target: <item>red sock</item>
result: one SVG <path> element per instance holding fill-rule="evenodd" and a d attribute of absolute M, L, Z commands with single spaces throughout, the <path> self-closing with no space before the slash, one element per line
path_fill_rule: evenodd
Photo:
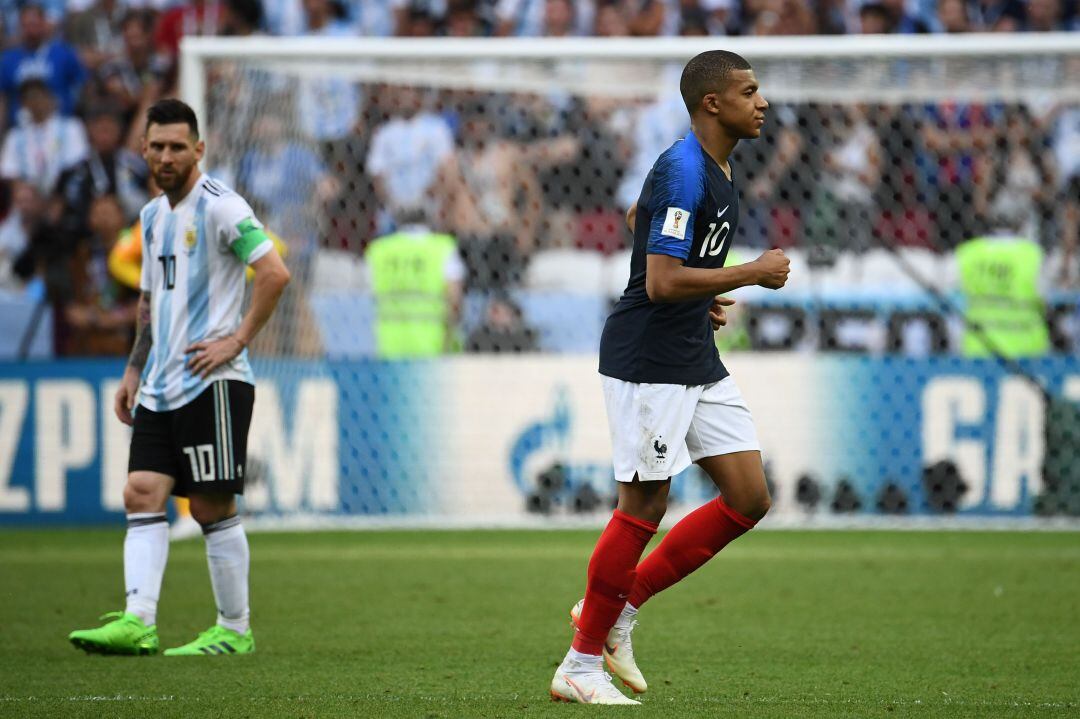
<path fill-rule="evenodd" d="M 644 549 L 657 530 L 657 525 L 634 517 L 616 509 L 596 545 L 588 567 L 588 580 L 583 609 L 572 646 L 576 650 L 585 654 L 600 655 L 608 634 L 623 608 L 634 583 L 635 569 Z"/>
<path fill-rule="evenodd" d="M 693 511 L 679 522 L 669 531 L 655 550 L 638 565 L 635 584 L 627 601 L 637 609 L 652 596 L 685 578 L 704 564 L 729 543 L 755 526 L 755 522 L 732 509 L 719 497 Z"/>

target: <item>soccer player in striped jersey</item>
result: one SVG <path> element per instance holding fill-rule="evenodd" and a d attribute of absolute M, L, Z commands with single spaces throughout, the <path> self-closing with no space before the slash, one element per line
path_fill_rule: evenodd
<path fill-rule="evenodd" d="M 169 548 L 165 508 L 169 494 L 190 497 L 191 514 L 203 528 L 218 622 L 187 645 L 164 651 L 167 656 L 240 654 L 255 651 L 249 620 L 248 591 L 249 548 L 237 511 L 235 495 L 243 492 L 247 436 L 254 400 L 254 378 L 245 349 L 272 314 L 290 274 L 245 199 L 200 172 L 197 165 L 205 150 L 193 109 L 176 99 L 156 102 L 148 111 L 143 155 L 162 194 L 145 205 L 140 217 L 143 247 L 137 337 L 114 404 L 118 419 L 133 427 L 124 501 L 128 524 L 123 553 L 127 608 L 105 616 L 111 621 L 98 628 L 71 632 L 69 641 L 88 652 L 115 654 L 154 654 L 159 648 L 155 613 Z M 250 308 L 242 315 L 246 267 L 255 271 Z"/>

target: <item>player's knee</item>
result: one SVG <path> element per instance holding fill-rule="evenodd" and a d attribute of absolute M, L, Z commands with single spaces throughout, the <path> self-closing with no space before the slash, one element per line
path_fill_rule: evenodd
<path fill-rule="evenodd" d="M 771 507 L 771 497 L 766 490 L 763 494 L 756 496 L 750 500 L 741 512 L 743 515 L 756 522 L 761 520 L 767 513 Z"/>
<path fill-rule="evenodd" d="M 161 512 L 165 509 L 164 505 L 167 497 L 164 489 L 151 482 L 130 478 L 124 487 L 123 496 L 125 511 L 129 514 L 151 512 Z"/>
<path fill-rule="evenodd" d="M 191 517 L 202 526 L 213 524 L 235 514 L 235 507 L 230 498 L 213 498 L 192 496 L 190 504 Z"/>

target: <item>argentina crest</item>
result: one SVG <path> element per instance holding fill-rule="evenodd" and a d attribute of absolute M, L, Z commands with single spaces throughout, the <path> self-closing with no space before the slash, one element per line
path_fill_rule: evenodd
<path fill-rule="evenodd" d="M 184 244 L 187 254 L 192 254 L 196 248 L 198 237 L 196 228 L 192 225 L 186 229 L 184 237 Z"/>

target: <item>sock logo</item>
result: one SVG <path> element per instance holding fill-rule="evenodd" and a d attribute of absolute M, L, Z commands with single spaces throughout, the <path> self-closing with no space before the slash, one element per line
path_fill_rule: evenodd
<path fill-rule="evenodd" d="M 130 596 L 137 595 L 139 589 L 135 588 L 127 592 L 125 596 Z"/>

